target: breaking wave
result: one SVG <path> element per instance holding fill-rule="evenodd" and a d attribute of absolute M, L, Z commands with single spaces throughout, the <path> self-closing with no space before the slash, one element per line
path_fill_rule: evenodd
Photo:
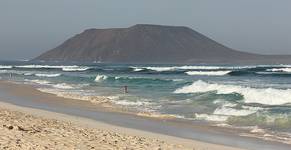
<path fill-rule="evenodd" d="M 189 71 L 184 73 L 187 73 L 185 74 L 192 75 L 199 75 L 214 76 L 221 76 L 226 75 L 232 71 Z"/>
<path fill-rule="evenodd" d="M 64 66 L 60 65 L 60 66 L 55 65 L 57 66 L 49 65 L 22 65 L 20 66 L 15 66 L 15 68 L 20 68 L 35 69 L 61 69 L 65 67 L 76 67 L 74 66 Z"/>
<path fill-rule="evenodd" d="M 49 78 L 53 77 L 57 77 L 62 75 L 60 74 L 35 74 L 35 76 L 42 77 L 51 77 Z M 31 75 L 29 74 L 24 74 L 27 75 Z"/>
<path fill-rule="evenodd" d="M 131 67 L 129 68 L 133 69 L 134 72 L 137 72 L 145 70 L 144 68 L 135 67 Z"/>
<path fill-rule="evenodd" d="M 199 80 L 190 85 L 185 86 L 174 91 L 174 93 L 202 93 L 214 91 L 217 94 L 233 94 L 237 93 L 243 96 L 244 102 L 247 103 L 255 103 L 267 105 L 281 105 L 291 103 L 291 89 L 286 89 L 262 88 L 256 88 L 246 87 L 235 85 L 225 85 L 213 83 L 209 83 Z"/>
<path fill-rule="evenodd" d="M 65 83 L 61 83 L 53 85 L 51 85 L 55 88 L 60 89 L 72 89 L 76 88 L 72 85 Z"/>
<path fill-rule="evenodd" d="M 95 82 L 101 82 L 109 78 L 107 77 L 109 76 L 103 75 L 97 75 L 95 79 Z"/>
<path fill-rule="evenodd" d="M 211 66 L 174 66 L 170 67 L 132 67 L 135 71 L 138 70 L 138 71 L 145 70 L 150 70 L 160 72 L 167 71 L 182 70 L 210 70 L 208 69 L 214 70 L 221 69 L 221 67 Z"/>
<path fill-rule="evenodd" d="M 89 69 L 90 69 L 90 67 L 82 66 L 72 65 L 72 66 L 56 65 L 23 65 L 19 66 L 15 66 L 15 68 L 33 69 L 61 69 L 63 71 L 73 72 L 74 71 L 85 71 Z"/>
<path fill-rule="evenodd" d="M 97 75 L 95 78 L 95 82 L 103 82 L 105 81 L 112 82 L 116 81 L 128 83 L 138 83 L 142 84 L 145 83 L 147 84 L 152 83 L 157 83 L 157 84 L 161 83 L 180 82 L 180 83 L 185 80 L 181 79 L 170 79 L 154 78 L 139 77 L 123 76 L 113 76 L 101 75 Z"/>
<path fill-rule="evenodd" d="M 223 122 L 227 120 L 228 118 L 227 116 L 217 115 L 202 114 L 197 114 L 197 112 L 195 115 L 195 119 L 200 120 L 214 121 L 219 122 Z"/>
<path fill-rule="evenodd" d="M 218 108 L 212 113 L 215 115 L 233 116 L 247 116 L 251 114 L 255 113 L 259 110 L 257 109 L 237 109 L 229 107 L 227 107 L 223 106 Z"/>
<path fill-rule="evenodd" d="M 59 97 L 71 99 L 73 99 L 85 101 L 92 102 L 90 103 L 96 104 L 109 103 L 110 101 L 110 99 L 106 97 L 102 96 L 89 96 L 83 95 L 78 92 L 77 93 L 75 92 L 62 91 L 54 89 L 42 88 L 38 88 L 37 90 L 41 91 L 41 92 L 53 94 Z"/>
<path fill-rule="evenodd" d="M 24 80 L 27 82 L 34 83 L 42 85 L 48 85 L 52 82 L 50 82 L 46 80 L 26 80 L 28 79 Z"/>
<path fill-rule="evenodd" d="M 85 71 L 91 68 L 87 67 L 84 67 L 74 66 L 70 66 L 62 68 L 63 71 L 71 72 L 78 71 Z"/>
<path fill-rule="evenodd" d="M 9 69 L 13 68 L 13 66 L 9 66 L 8 64 L 8 66 L 4 65 L 0 65 L 0 69 Z"/>
<path fill-rule="evenodd" d="M 259 111 L 264 109 L 260 107 L 255 107 L 243 106 L 239 108 L 240 107 L 236 107 L 236 104 L 229 103 L 225 103 L 225 104 L 215 109 L 212 114 L 195 114 L 195 119 L 201 120 L 214 121 L 218 121 L 220 122 L 227 121 L 228 118 L 233 117 L 248 116 L 258 112 Z"/>
<path fill-rule="evenodd" d="M 133 101 L 121 100 L 117 100 L 119 101 L 114 101 L 114 103 L 118 105 L 131 106 L 140 106 L 149 105 L 150 103 L 149 102 L 137 101 Z"/>
<path fill-rule="evenodd" d="M 153 67 L 155 66 L 147 67 L 137 67 L 133 66 L 129 68 L 135 69 L 133 70 L 135 71 L 150 70 L 160 72 L 166 71 L 183 70 L 219 70 L 226 69 L 230 70 L 235 69 L 254 68 L 257 66 L 178 66 L 162 67 Z"/>
<path fill-rule="evenodd" d="M 7 73 L 7 70 L 0 70 L 0 73 Z"/>
<path fill-rule="evenodd" d="M 267 69 L 267 71 L 278 72 L 286 72 L 291 73 L 291 68 L 274 68 L 272 69 Z"/>

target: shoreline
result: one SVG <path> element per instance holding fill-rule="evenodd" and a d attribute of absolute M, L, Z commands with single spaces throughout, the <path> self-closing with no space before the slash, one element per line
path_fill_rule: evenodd
<path fill-rule="evenodd" d="M 67 115 L 38 109 L 22 107 L 11 104 L 0 102 L 0 111 L 10 111 L 10 113 L 20 112 L 22 116 L 23 115 L 31 115 L 37 119 L 41 119 L 56 120 L 67 123 L 75 125 L 83 129 L 94 129 L 103 130 L 103 132 L 115 134 L 120 134 L 124 136 L 137 137 L 149 140 L 154 140 L 158 141 L 156 146 L 157 148 L 168 149 L 214 149 L 221 150 L 219 149 L 230 150 L 239 150 L 239 148 L 230 147 L 226 146 L 207 143 L 175 137 L 159 134 L 138 130 L 116 126 L 104 123 L 89 119 L 81 117 Z M 158 145 L 163 143 L 165 145 Z M 58 124 L 58 122 L 55 123 Z M 136 145 L 139 146 L 141 145 Z"/>
<path fill-rule="evenodd" d="M 186 123 L 176 122 L 170 119 L 164 119 L 133 115 L 116 111 L 115 112 L 108 109 L 104 109 L 94 106 L 85 101 L 75 100 L 58 97 L 52 94 L 44 93 L 37 90 L 32 85 L 20 84 L 16 84 L 5 81 L 0 81 L 0 101 L 12 104 L 29 109 L 34 109 L 72 116 L 74 117 L 87 119 L 107 124 L 118 127 L 135 130 L 139 132 L 146 132 L 154 134 L 179 138 L 196 142 L 202 141 L 203 145 L 207 145 L 212 143 L 215 145 L 221 146 L 228 145 L 225 147 L 233 148 L 237 147 L 249 149 L 288 149 L 288 145 L 280 144 L 281 143 L 259 140 L 257 138 L 245 137 L 241 137 L 237 135 L 234 135 L 235 131 L 227 129 L 217 130 L 220 128 L 200 125 L 190 125 Z M 264 148 L 260 146 L 264 144 Z"/>

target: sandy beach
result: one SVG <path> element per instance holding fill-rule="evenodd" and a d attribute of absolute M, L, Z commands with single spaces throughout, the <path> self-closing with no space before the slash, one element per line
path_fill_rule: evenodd
<path fill-rule="evenodd" d="M 224 150 L 235 150 L 236 148 L 206 143 L 163 135 L 126 128 L 110 125 L 84 118 L 71 116 L 47 111 L 23 107 L 1 102 L 0 105 L 0 149 L 196 149 L 207 150 L 211 149 Z"/>

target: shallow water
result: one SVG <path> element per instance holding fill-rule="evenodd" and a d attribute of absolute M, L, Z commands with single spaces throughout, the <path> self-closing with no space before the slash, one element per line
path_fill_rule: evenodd
<path fill-rule="evenodd" d="M 216 124 L 224 124 L 242 128 L 249 127 L 251 131 L 258 128 L 267 133 L 273 136 L 284 136 L 284 143 L 290 142 L 291 124 L 291 65 L 255 65 L 251 66 L 219 65 L 150 65 L 100 64 L 48 63 L 16 62 L 0 62 L 0 77 L 5 80 L 12 80 L 29 84 L 35 84 L 42 92 L 59 93 L 66 93 L 72 95 L 78 95 L 78 98 L 88 96 L 104 96 L 109 98 L 111 102 L 126 108 L 137 113 L 144 112 L 155 114 L 167 114 L 189 120 L 200 120 L 210 122 Z M 124 86 L 128 86 L 128 93 L 124 93 Z"/>

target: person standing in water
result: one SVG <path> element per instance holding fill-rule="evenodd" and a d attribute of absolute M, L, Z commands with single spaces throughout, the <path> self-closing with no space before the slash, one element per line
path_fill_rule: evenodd
<path fill-rule="evenodd" d="M 124 88 L 124 93 L 128 93 L 128 86 L 125 85 Z"/>

